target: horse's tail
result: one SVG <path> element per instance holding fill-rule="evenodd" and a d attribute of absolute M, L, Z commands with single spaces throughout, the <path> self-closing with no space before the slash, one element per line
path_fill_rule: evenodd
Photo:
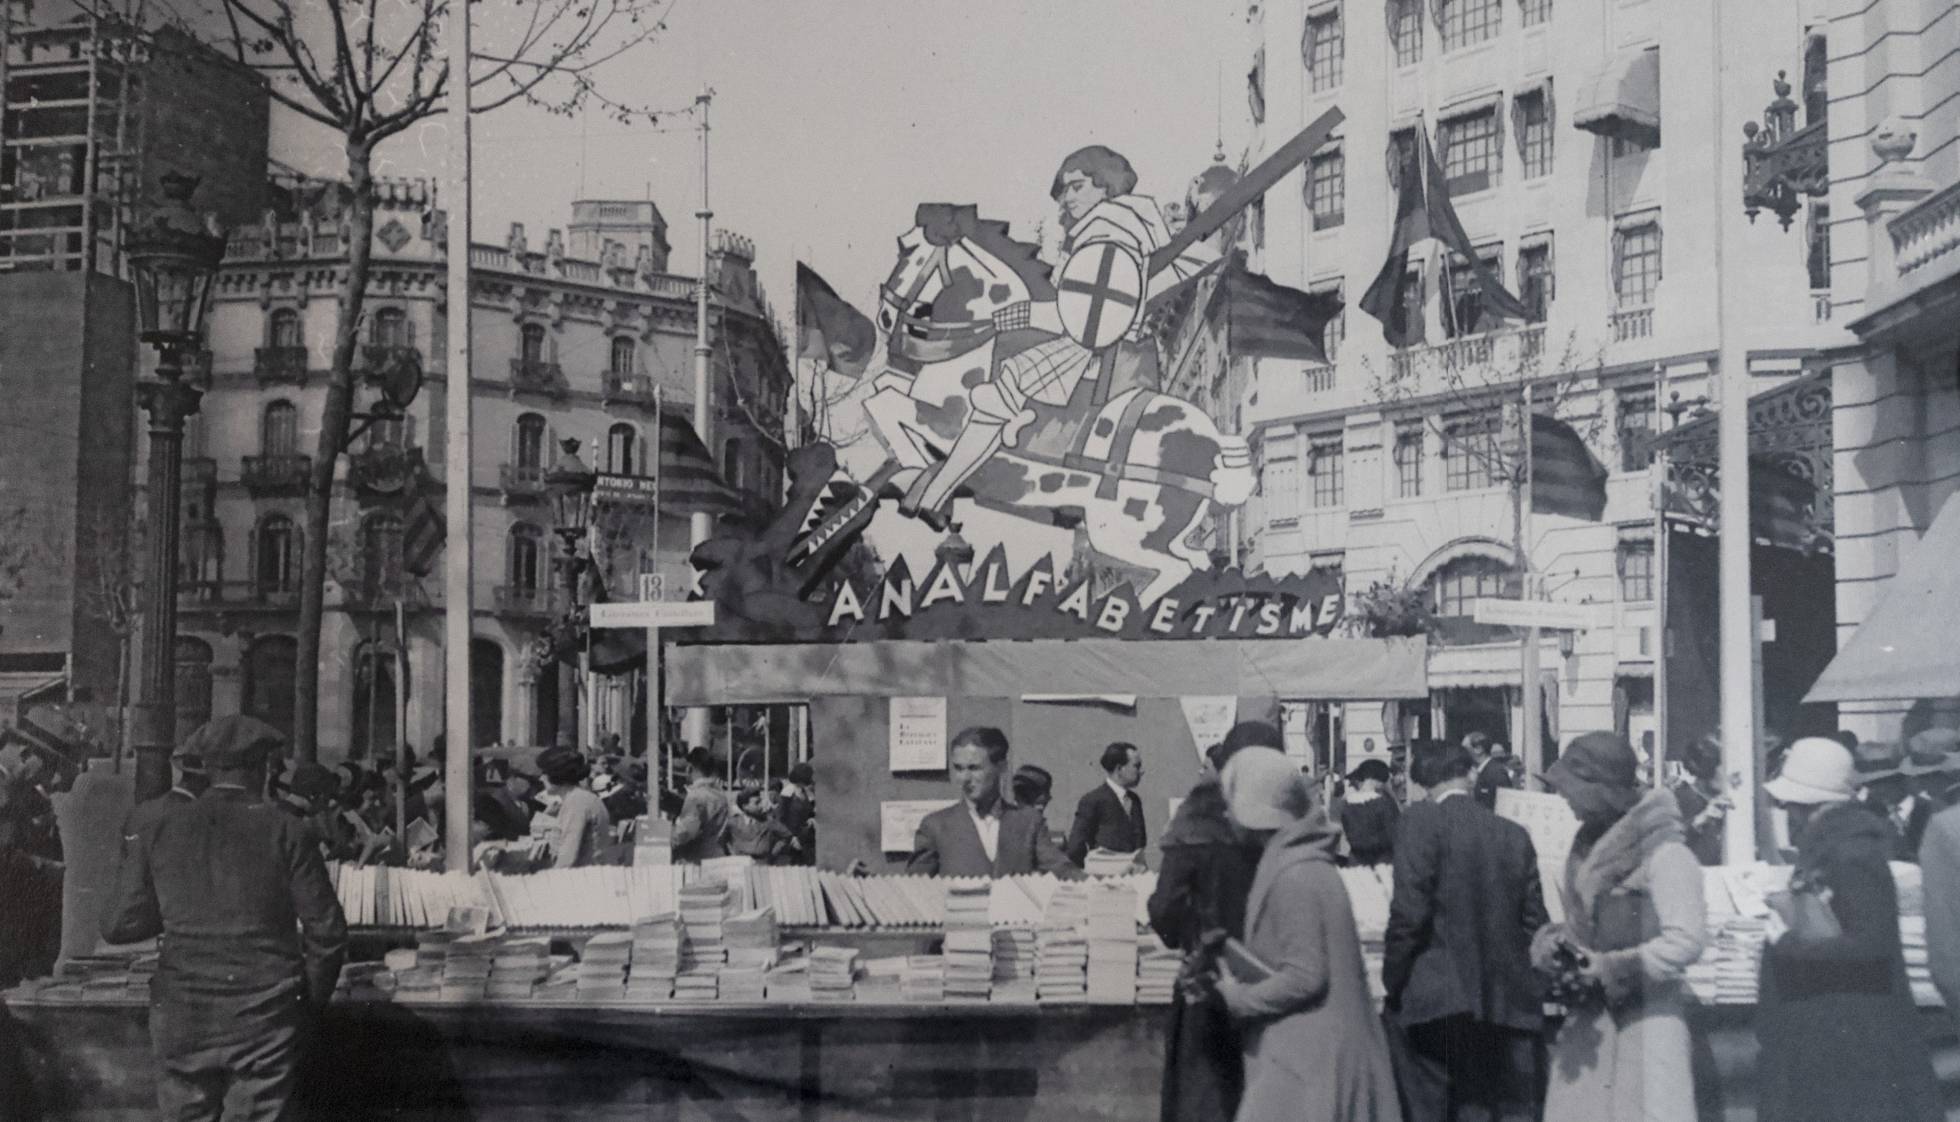
<path fill-rule="evenodd" d="M 1241 506 L 1252 494 L 1256 485 L 1249 442 L 1241 435 L 1220 434 L 1218 438 L 1219 447 L 1210 479 L 1213 486 L 1213 498 L 1218 504 L 1229 507 Z"/>

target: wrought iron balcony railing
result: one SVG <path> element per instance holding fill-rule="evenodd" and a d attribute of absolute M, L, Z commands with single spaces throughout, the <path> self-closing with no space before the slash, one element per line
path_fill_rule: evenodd
<path fill-rule="evenodd" d="M 286 453 L 282 454 L 247 456 L 242 459 L 241 477 L 246 489 L 256 495 L 304 493 L 307 486 L 312 464 L 312 457 L 306 454 Z"/>

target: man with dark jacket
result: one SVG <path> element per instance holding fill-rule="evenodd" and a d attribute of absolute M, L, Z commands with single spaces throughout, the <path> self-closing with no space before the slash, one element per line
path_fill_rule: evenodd
<path fill-rule="evenodd" d="M 915 833 L 914 850 L 905 871 L 911 875 L 996 878 L 1038 872 L 1051 872 L 1065 879 L 1079 878 L 1081 873 L 1055 845 L 1039 812 L 1005 805 L 1000 785 L 1011 745 L 999 728 L 980 726 L 963 730 L 950 742 L 948 770 L 961 801 L 923 817 Z"/>
<path fill-rule="evenodd" d="M 1515 787 L 1507 754 L 1495 751 L 1493 741 L 1486 733 L 1474 732 L 1464 738 L 1463 745 L 1472 759 L 1472 792 L 1476 801 L 1488 809 L 1495 809 L 1496 793 L 1499 789 Z"/>
<path fill-rule="evenodd" d="M 785 856 L 785 863 L 795 865 L 814 865 L 816 831 L 814 801 L 814 768 L 806 761 L 794 765 L 790 770 L 774 812 L 776 819 L 790 836 Z"/>
<path fill-rule="evenodd" d="M 178 802 L 159 813 L 131 816 L 138 833 L 128 838 L 103 936 L 109 942 L 126 943 L 160 936 L 158 971 L 152 983 L 150 1029 L 158 1066 L 156 1093 L 164 1119 L 282 1118 L 294 1085 L 300 1043 L 309 1019 L 331 998 L 346 948 L 346 923 L 317 846 L 302 822 L 264 800 L 268 757 L 282 739 L 277 731 L 253 718 L 234 716 L 212 721 L 189 737 L 184 748 L 204 758 L 212 787 L 194 802 Z"/>
<path fill-rule="evenodd" d="M 1091 849 L 1097 849 L 1115 853 L 1139 853 L 1145 846 L 1147 837 L 1141 801 L 1135 790 L 1141 779 L 1143 767 L 1140 750 L 1133 744 L 1117 742 L 1107 745 L 1099 759 L 1106 780 L 1080 798 L 1065 849 L 1071 861 L 1082 867 Z"/>
<path fill-rule="evenodd" d="M 1412 759 L 1412 779 L 1429 791 L 1429 800 L 1408 806 L 1402 814 L 1395 843 L 1394 886 L 1386 932 L 1383 976 L 1389 1017 L 1402 1036 L 1396 1072 L 1409 1122 L 1532 1119 L 1536 1108 L 1536 1038 L 1541 1026 L 1542 997 L 1528 958 L 1532 937 L 1547 921 L 1534 847 L 1525 829 L 1486 810 L 1471 793 L 1475 761 L 1467 748 L 1437 740 L 1418 744 Z"/>

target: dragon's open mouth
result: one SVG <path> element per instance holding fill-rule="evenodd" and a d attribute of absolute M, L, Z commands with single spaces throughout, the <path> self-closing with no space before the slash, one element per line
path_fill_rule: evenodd
<path fill-rule="evenodd" d="M 787 556 L 790 565 L 799 565 L 814 559 L 825 546 L 859 525 L 860 520 L 867 522 L 877 502 L 882 484 L 893 472 L 888 464 L 867 484 L 860 485 L 840 468 L 834 471 L 810 509 Z"/>

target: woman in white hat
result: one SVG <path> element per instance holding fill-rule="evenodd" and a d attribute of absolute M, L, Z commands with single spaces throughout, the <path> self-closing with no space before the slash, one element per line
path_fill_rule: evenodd
<path fill-rule="evenodd" d="M 1797 854 L 1790 890 L 1770 900 L 1788 929 L 1764 949 L 1756 1030 L 1762 1048 L 1758 1071 L 1759 1115 L 1783 1122 L 1934 1122 L 1944 1117 L 1940 1093 L 1906 976 L 1900 939 L 1896 888 L 1887 863 L 1893 837 L 1885 819 L 1855 799 L 1859 778 L 1851 752 L 1834 739 L 1804 738 L 1792 745 L 1777 776 L 1764 785 L 1764 791 L 1788 816 Z"/>
<path fill-rule="evenodd" d="M 1264 846 L 1247 901 L 1245 942 L 1252 955 L 1272 971 L 1263 980 L 1219 979 L 1216 991 L 1244 1030 L 1245 1086 L 1236 1122 L 1400 1122 L 1401 1116 L 1384 1030 L 1369 991 L 1351 905 L 1335 862 L 1339 832 L 1313 804 L 1298 769 L 1283 753 L 1268 747 L 1247 747 L 1232 755 L 1221 776 L 1230 817 L 1239 827 L 1263 840 Z"/>

